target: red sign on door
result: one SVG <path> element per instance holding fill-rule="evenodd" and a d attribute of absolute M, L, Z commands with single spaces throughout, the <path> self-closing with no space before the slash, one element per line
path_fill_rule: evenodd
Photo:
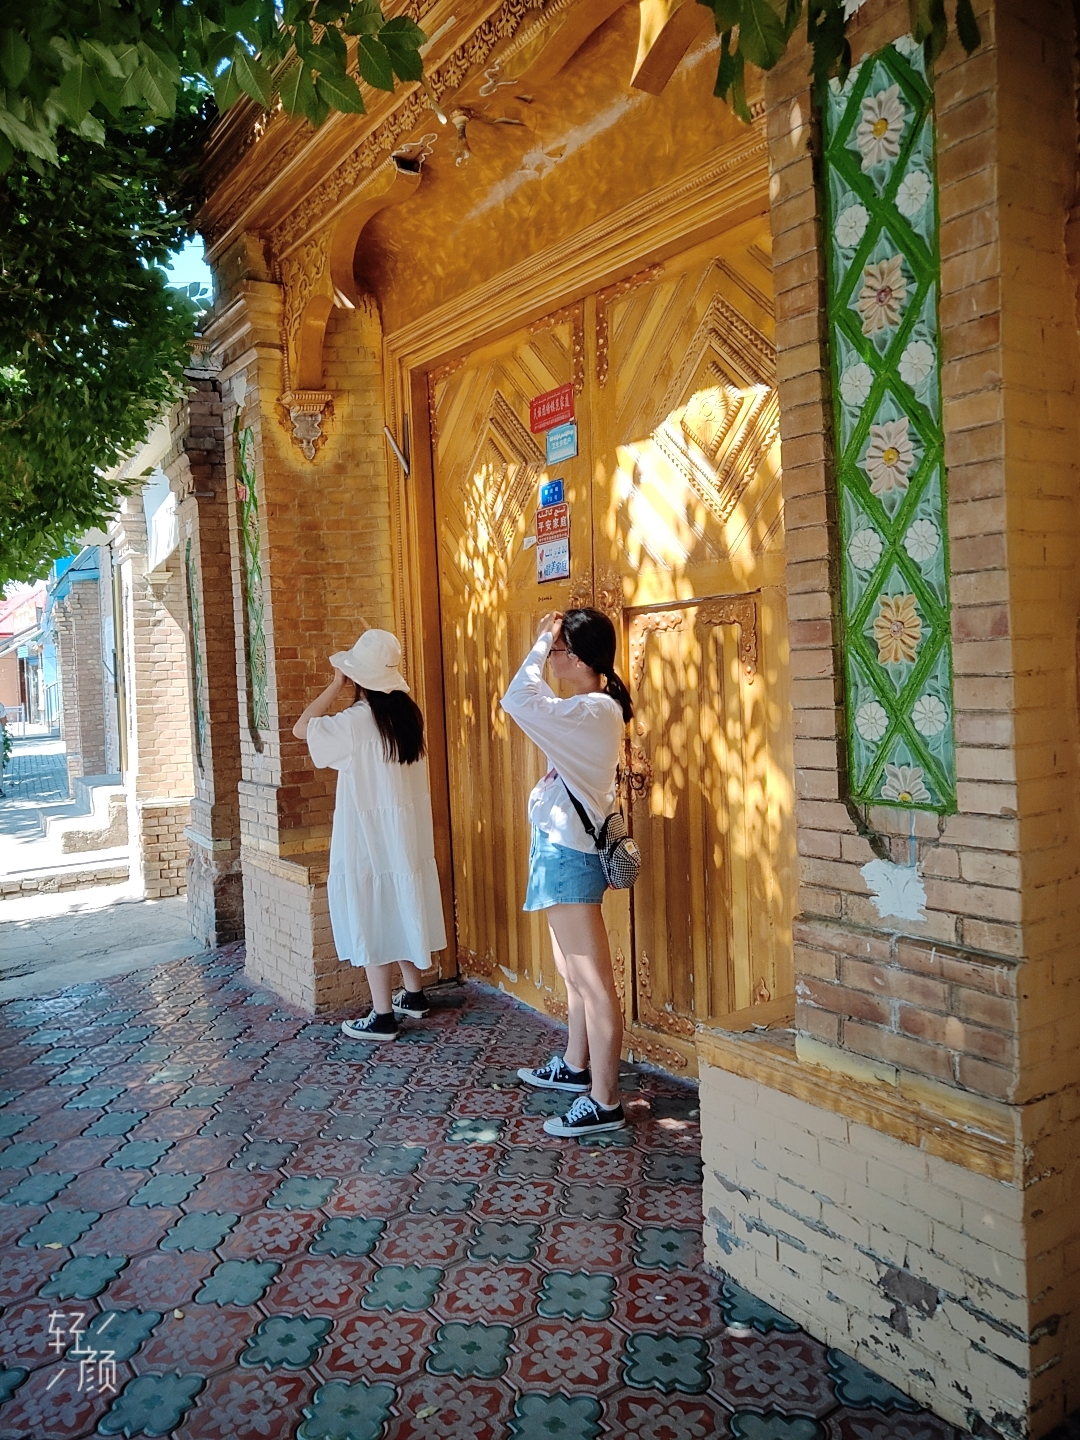
<path fill-rule="evenodd" d="M 541 433 L 570 421 L 574 418 L 573 384 L 567 383 L 557 388 L 534 397 L 530 402 L 530 429 L 532 433 Z"/>
<path fill-rule="evenodd" d="M 536 536 L 537 544 L 569 536 L 569 505 L 565 502 L 541 508 L 536 511 Z"/>

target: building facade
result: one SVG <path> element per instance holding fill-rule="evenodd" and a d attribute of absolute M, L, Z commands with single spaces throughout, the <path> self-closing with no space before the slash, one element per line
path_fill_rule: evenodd
<path fill-rule="evenodd" d="M 318 131 L 239 106 L 218 123 L 205 152 L 203 222 L 218 293 L 205 337 L 214 369 L 194 387 L 190 441 L 168 467 L 194 557 L 185 572 L 203 740 L 216 777 L 190 835 L 204 894 L 215 886 L 214 855 L 242 879 L 249 975 L 315 1012 L 364 1000 L 363 975 L 336 962 L 325 903 L 333 776 L 314 770 L 290 727 L 366 622 L 397 630 L 425 717 L 449 935 L 439 973 L 477 976 L 556 1016 L 566 1012 L 541 925 L 520 911 L 527 856 L 525 802 L 539 760 L 497 708 L 541 613 L 586 602 L 613 617 L 635 706 L 622 783 L 646 865 L 636 890 L 606 902 L 632 1055 L 701 1080 L 707 1257 L 719 1268 L 951 1421 L 983 1435 L 1040 1436 L 1080 1403 L 1078 1152 L 1080 1113 L 1077 646 L 1077 154 L 1074 14 L 1067 6 L 979 4 L 980 45 L 967 56 L 954 39 L 931 67 L 898 0 L 866 0 L 848 25 L 856 68 L 813 95 L 802 40 L 750 95 L 751 125 L 711 97 L 719 51 L 705 6 L 592 0 L 435 1 L 410 8 L 427 31 L 426 84 L 370 96 L 367 116 L 334 116 Z M 237 810 L 206 819 L 234 784 Z M 563 489 L 537 519 L 542 484 Z"/>

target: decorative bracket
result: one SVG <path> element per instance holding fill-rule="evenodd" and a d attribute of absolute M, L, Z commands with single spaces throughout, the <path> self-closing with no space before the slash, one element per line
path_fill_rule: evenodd
<path fill-rule="evenodd" d="M 633 88 L 656 95 L 662 92 L 679 63 L 701 31 L 713 21 L 713 13 L 709 7 L 694 0 L 639 0 L 640 22 L 638 51 L 630 83 Z"/>
<path fill-rule="evenodd" d="M 322 428 L 324 421 L 329 418 L 333 408 L 333 399 L 330 393 L 322 391 L 288 391 L 280 397 L 280 404 L 288 414 L 293 440 L 308 460 L 314 460 L 318 450 L 327 440 Z"/>
<path fill-rule="evenodd" d="M 757 606 L 753 594 L 706 601 L 697 609 L 696 622 L 698 626 L 736 625 L 739 629 L 738 654 L 748 681 L 752 682 L 757 673 L 758 657 Z"/>
<path fill-rule="evenodd" d="M 414 145 L 406 146 L 383 162 L 334 214 L 326 228 L 297 242 L 278 261 L 284 292 L 284 333 L 287 373 L 287 393 L 280 402 L 292 415 L 294 434 L 308 458 L 313 458 L 321 430 L 321 417 L 329 397 L 323 398 L 323 347 L 327 323 L 333 308 L 354 309 L 364 303 L 353 274 L 353 263 L 361 232 L 376 213 L 411 196 L 419 186 L 423 162 L 431 150 L 427 135 Z"/>

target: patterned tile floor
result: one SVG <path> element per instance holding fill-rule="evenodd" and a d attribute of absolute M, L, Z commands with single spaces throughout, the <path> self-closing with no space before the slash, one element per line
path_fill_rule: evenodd
<path fill-rule="evenodd" d="M 649 1440 L 949 1440 L 957 1434 L 839 1352 L 829 1350 L 701 1264 L 699 1152 L 695 1090 L 656 1073 L 629 1070 L 624 1078 L 632 1129 L 586 1142 L 550 1139 L 540 1125 L 567 1097 L 519 1088 L 515 1067 L 544 1060 L 560 1042 L 556 1028 L 501 996 L 473 987 L 447 992 L 428 1020 L 384 1048 L 344 1041 L 334 1020 L 311 1021 L 245 983 L 237 948 L 4 1006 L 0 1012 L 0 1440 L 69 1440 L 85 1436 L 173 1436 L 177 1440 L 502 1440 L 582 1440 L 602 1434 Z"/>

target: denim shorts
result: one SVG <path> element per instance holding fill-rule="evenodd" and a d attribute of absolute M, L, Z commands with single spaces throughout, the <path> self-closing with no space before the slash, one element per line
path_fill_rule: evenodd
<path fill-rule="evenodd" d="M 545 833 L 534 828 L 532 834 L 527 891 L 523 910 L 528 912 L 542 910 L 558 904 L 600 904 L 607 887 L 599 856 L 594 852 L 585 852 L 554 844 Z"/>

